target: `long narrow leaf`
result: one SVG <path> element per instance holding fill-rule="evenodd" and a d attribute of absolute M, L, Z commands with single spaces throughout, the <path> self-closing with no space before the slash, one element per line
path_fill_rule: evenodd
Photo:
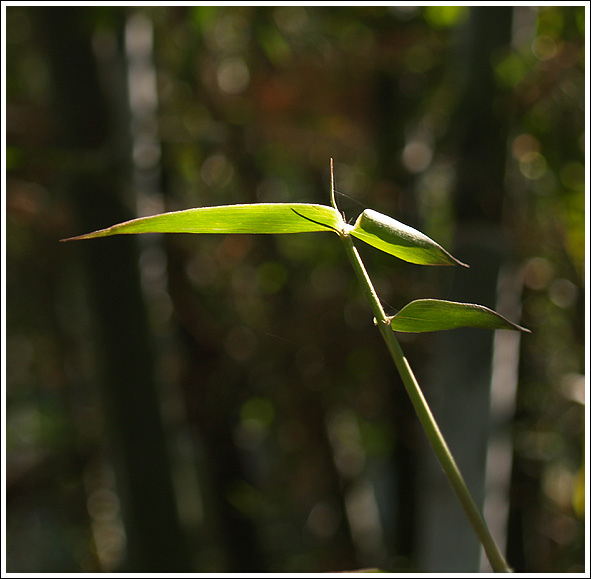
<path fill-rule="evenodd" d="M 354 226 L 349 230 L 350 234 L 383 251 L 411 263 L 427 265 L 459 265 L 469 267 L 455 258 L 438 244 L 423 233 L 390 217 L 367 208 L 358 218 Z"/>
<path fill-rule="evenodd" d="M 432 299 L 422 299 L 411 302 L 404 307 L 396 315 L 389 318 L 392 329 L 401 332 L 426 332 L 451 329 L 463 327 L 470 327 L 488 329 L 503 329 L 529 332 L 529 330 L 511 322 L 496 312 L 480 305 Z"/>
<path fill-rule="evenodd" d="M 185 210 L 165 213 L 135 219 L 82 235 L 62 240 L 63 241 L 86 239 L 122 234 L 153 233 L 214 233 L 231 234 L 235 233 L 266 234 L 299 233 L 342 229 L 344 224 L 339 212 L 329 206 L 301 203 L 262 203 L 194 208 Z"/>

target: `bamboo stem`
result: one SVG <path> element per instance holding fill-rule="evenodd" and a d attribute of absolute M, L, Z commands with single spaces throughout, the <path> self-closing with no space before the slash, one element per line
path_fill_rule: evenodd
<path fill-rule="evenodd" d="M 482 545 L 494 571 L 499 572 L 512 572 L 492 536 L 482 516 L 473 500 L 462 476 L 442 434 L 408 362 L 390 325 L 362 261 L 350 237 L 342 235 L 342 240 L 349 258 L 368 300 L 376 322 L 397 368 L 409 396 L 430 443 L 467 517 Z"/>

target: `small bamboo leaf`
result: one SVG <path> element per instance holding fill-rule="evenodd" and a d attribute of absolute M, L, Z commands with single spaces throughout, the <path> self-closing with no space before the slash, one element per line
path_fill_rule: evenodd
<path fill-rule="evenodd" d="M 434 241 L 419 231 L 392 218 L 367 208 L 358 218 L 354 226 L 349 230 L 350 234 L 379 249 L 411 263 L 427 265 L 459 265 L 469 267 L 455 258 Z"/>
<path fill-rule="evenodd" d="M 511 322 L 496 312 L 480 305 L 432 299 L 422 299 L 411 302 L 404 307 L 395 315 L 388 318 L 393 330 L 403 332 L 426 332 L 452 329 L 462 327 L 470 327 L 488 329 L 503 329 L 529 332 L 531 331 Z"/>
<path fill-rule="evenodd" d="M 258 234 L 273 234 L 309 232 L 334 230 L 341 231 L 345 225 L 338 211 L 329 206 L 301 203 L 261 203 L 197 208 L 165 213 L 135 219 L 82 235 L 61 240 L 63 241 L 78 240 L 122 234 L 153 233 L 212 233 L 233 234 L 237 233 Z"/>

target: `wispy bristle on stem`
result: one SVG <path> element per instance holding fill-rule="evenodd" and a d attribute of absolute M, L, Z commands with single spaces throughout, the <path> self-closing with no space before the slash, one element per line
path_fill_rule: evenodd
<path fill-rule="evenodd" d="M 331 158 L 330 161 L 331 184 L 331 193 L 330 191 L 331 199 L 331 204 L 334 209 L 338 211 L 338 208 L 336 204 L 335 193 L 334 169 L 334 167 L 333 158 Z"/>

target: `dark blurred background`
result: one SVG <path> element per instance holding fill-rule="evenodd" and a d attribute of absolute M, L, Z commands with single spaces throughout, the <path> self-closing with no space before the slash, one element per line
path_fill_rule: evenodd
<path fill-rule="evenodd" d="M 153 7 L 6 7 L 6 565 L 9 572 L 318 572 L 377 567 L 390 571 L 486 571 L 477 542 L 435 461 L 336 236 L 322 233 L 279 236 L 125 236 L 60 245 L 59 240 L 137 216 L 198 206 L 259 202 L 329 202 L 329 159 L 334 156 L 339 205 L 351 220 L 367 206 L 423 230 L 472 267 L 468 270 L 414 266 L 357 243 L 389 313 L 418 297 L 432 297 L 481 303 L 532 329 L 530 336 L 469 329 L 399 338 L 474 496 L 514 569 L 529 572 L 584 571 L 584 139 L 584 7 Z"/>

